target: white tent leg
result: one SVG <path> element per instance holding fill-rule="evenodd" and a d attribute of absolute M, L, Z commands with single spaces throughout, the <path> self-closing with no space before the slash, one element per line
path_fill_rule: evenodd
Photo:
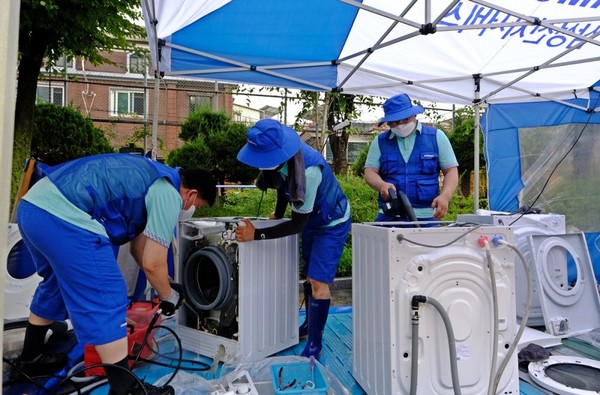
<path fill-rule="evenodd" d="M 479 102 L 480 96 L 480 84 L 481 76 L 477 75 L 474 75 L 474 130 L 474 185 L 474 192 L 473 196 L 474 200 L 474 213 L 476 213 L 479 208 L 479 199 L 480 173 L 479 164 L 480 148 L 479 150 L 480 142 L 480 120 L 479 122 L 480 112 Z"/>
<path fill-rule="evenodd" d="M 151 153 L 151 159 L 156 161 L 157 155 L 157 145 L 158 128 L 159 110 L 160 88 L 160 77 L 158 73 L 156 73 L 154 83 L 154 94 L 153 113 L 152 130 Z"/>
<path fill-rule="evenodd" d="M 0 59 L 0 83 L 0 110 L 2 114 L 0 125 L 0 148 L 3 152 L 0 156 L 0 224 L 0 256 L 7 256 L 8 242 L 7 244 L 8 222 L 10 207 L 10 200 L 14 131 L 15 94 L 16 86 L 16 73 L 18 42 L 20 1 L 16 0 L 0 1 L 0 51 L 3 55 Z M 4 318 L 4 299 L 6 262 L 3 262 L 0 271 L 0 315 Z M 3 327 L 0 327 L 0 348 L 3 348 L 2 339 Z M 2 385 L 0 382 L 0 390 Z"/>

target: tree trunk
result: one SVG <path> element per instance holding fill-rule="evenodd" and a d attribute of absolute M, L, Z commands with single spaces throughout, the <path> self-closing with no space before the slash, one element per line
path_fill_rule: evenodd
<path fill-rule="evenodd" d="M 14 202 L 26 160 L 30 154 L 34 122 L 37 83 L 46 49 L 46 45 L 45 40 L 34 39 L 35 32 L 32 33 L 24 44 L 22 41 L 25 35 L 20 35 L 20 57 L 18 69 L 18 76 L 14 130 L 13 155 L 11 189 L 11 202 Z"/>
<path fill-rule="evenodd" d="M 335 174 L 347 174 L 348 168 L 347 151 L 349 136 L 344 130 L 339 137 L 336 133 L 329 134 L 329 141 L 333 156 L 333 160 L 332 169 Z"/>

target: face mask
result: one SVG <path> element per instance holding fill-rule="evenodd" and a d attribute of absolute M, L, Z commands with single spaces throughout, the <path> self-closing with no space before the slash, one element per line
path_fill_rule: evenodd
<path fill-rule="evenodd" d="M 416 120 L 405 124 L 401 124 L 393 128 L 391 128 L 392 133 L 393 133 L 398 136 L 403 138 L 408 136 L 415 130 L 416 126 Z"/>
<path fill-rule="evenodd" d="M 259 170 L 264 171 L 272 170 L 276 170 L 279 166 L 278 165 L 273 167 L 267 168 L 259 168 Z"/>
<path fill-rule="evenodd" d="M 191 219 L 194 213 L 195 213 L 196 207 L 193 205 L 192 205 L 186 210 L 181 210 L 179 216 L 179 221 L 183 221 Z"/>

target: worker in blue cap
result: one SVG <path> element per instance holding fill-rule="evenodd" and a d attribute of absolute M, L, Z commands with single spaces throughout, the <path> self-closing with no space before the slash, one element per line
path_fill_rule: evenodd
<path fill-rule="evenodd" d="M 299 327 L 299 338 L 307 337 L 307 343 L 301 356 L 319 358 L 322 348 L 322 337 L 329 311 L 331 296 L 329 284 L 333 282 L 351 224 L 349 203 L 328 164 L 319 152 L 302 142 L 295 130 L 271 119 L 263 119 L 247 130 L 247 142 L 238 153 L 238 160 L 261 171 L 255 184 L 261 189 L 274 188 L 278 191 L 275 211 L 270 215 L 271 219 L 283 218 L 287 205 L 291 204 L 291 220 L 282 222 L 274 226 L 256 229 L 248 219 L 244 219 L 244 225 L 237 228 L 236 239 L 243 242 L 277 238 L 302 233 L 302 254 L 305 264 L 305 273 L 308 279 L 304 287 L 307 308 L 306 321 Z"/>
<path fill-rule="evenodd" d="M 128 303 L 127 288 L 115 256 L 114 247 L 130 242 L 131 252 L 161 300 L 160 309 L 165 316 L 173 315 L 182 302 L 183 290 L 169 280 L 167 268 L 168 250 L 180 213 L 215 202 L 217 186 L 208 172 L 195 169 L 175 169 L 141 156 L 120 153 L 96 155 L 77 159 L 47 169 L 45 177 L 38 181 L 24 196 L 18 208 L 17 221 L 24 241 L 43 280 L 37 287 L 31 305 L 22 351 L 15 365 L 28 376 L 48 374 L 60 368 L 60 361 L 45 349 L 45 338 L 53 322 L 70 318 L 79 343 L 94 345 L 103 363 L 112 395 L 139 394 L 171 395 L 175 390 L 170 386 L 157 387 L 139 380 L 129 370 L 126 315 Z"/>
<path fill-rule="evenodd" d="M 425 112 L 422 106 L 412 104 L 411 100 L 407 94 L 398 94 L 386 100 L 383 105 L 385 117 L 379 122 L 379 127 L 386 123 L 389 129 L 378 136 L 371 144 L 364 167 L 364 178 L 367 184 L 379 193 L 379 207 L 390 201 L 390 189 L 403 192 L 407 197 L 418 221 L 439 221 L 447 214 L 450 199 L 458 186 L 458 162 L 448 138 L 443 131 L 417 121 L 416 115 Z M 386 214 L 381 209 L 375 220 L 377 222 L 406 221 L 410 219 Z M 443 186 L 440 192 L 440 170 L 443 174 Z"/>

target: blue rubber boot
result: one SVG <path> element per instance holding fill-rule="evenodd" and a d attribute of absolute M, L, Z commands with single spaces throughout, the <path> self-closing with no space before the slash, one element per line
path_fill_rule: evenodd
<path fill-rule="evenodd" d="M 323 333 L 328 316 L 330 304 L 330 299 L 317 299 L 311 298 L 311 301 L 309 305 L 308 334 L 308 338 L 307 343 L 301 355 L 301 356 L 308 357 L 312 356 L 317 359 L 320 357 L 322 349 L 322 339 Z"/>
<path fill-rule="evenodd" d="M 312 287 L 309 281 L 305 281 L 303 284 L 304 299 L 304 303 L 306 311 L 305 319 L 303 323 L 299 326 L 299 340 L 302 340 L 308 337 L 308 332 L 309 310 L 310 302 L 312 298 Z"/>

